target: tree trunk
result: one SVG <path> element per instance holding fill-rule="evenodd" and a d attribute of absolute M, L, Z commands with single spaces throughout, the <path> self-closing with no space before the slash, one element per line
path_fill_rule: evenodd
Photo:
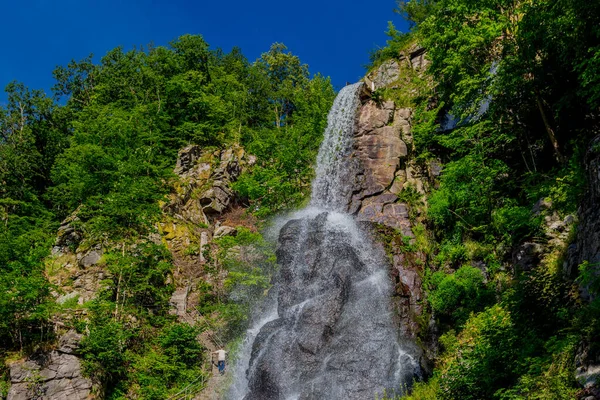
<path fill-rule="evenodd" d="M 543 122 L 549 138 L 554 150 L 555 156 L 560 163 L 564 163 L 564 157 L 560 151 L 560 147 L 557 140 L 554 132 L 547 118 L 539 92 L 536 89 L 536 100 Z"/>

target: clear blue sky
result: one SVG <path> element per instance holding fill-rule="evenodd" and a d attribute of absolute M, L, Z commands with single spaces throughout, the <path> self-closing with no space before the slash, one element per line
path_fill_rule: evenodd
<path fill-rule="evenodd" d="M 40 88 L 48 92 L 53 83 L 51 72 L 57 65 L 65 65 L 72 59 L 81 59 L 93 52 L 96 61 L 109 50 L 120 45 L 127 49 L 152 42 L 158 45 L 163 45 L 183 34 L 202 34 L 212 48 L 220 47 L 226 51 L 238 45 L 249 60 L 253 61 L 274 42 L 282 42 L 305 63 L 309 64 L 311 73 L 319 72 L 331 78 L 337 89 L 347 82 L 356 82 L 364 73 L 363 66 L 367 63 L 369 50 L 385 44 L 387 21 L 392 20 L 400 30 L 406 30 L 406 25 L 402 18 L 393 12 L 394 0 L 365 1 L 351 0 L 256 1 L 240 0 L 220 1 L 148 0 L 27 0 L 23 1 L 3 1 L 0 7 L 3 17 L 0 26 L 1 49 L 0 72 L 0 104 L 4 104 L 6 99 L 3 89 L 12 80 L 23 81 L 29 88 Z"/>

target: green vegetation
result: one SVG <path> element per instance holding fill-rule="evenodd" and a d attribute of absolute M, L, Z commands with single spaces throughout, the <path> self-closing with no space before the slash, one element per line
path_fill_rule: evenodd
<path fill-rule="evenodd" d="M 65 324 L 86 334 L 80 348 L 86 373 L 99 383 L 107 399 L 164 399 L 191 385 L 204 385 L 203 350 L 197 339 L 203 328 L 180 323 L 167 312 L 174 285 L 172 252 L 149 239 L 161 217 L 161 204 L 177 182 L 172 172 L 178 149 L 193 143 L 214 151 L 238 144 L 258 159 L 233 185 L 241 200 L 259 218 L 301 204 L 308 194 L 319 143 L 335 93 L 328 78 L 308 73 L 308 67 L 278 42 L 251 64 L 236 47 L 229 54 L 210 47 L 201 36 L 184 35 L 167 46 L 110 51 L 96 63 L 91 56 L 55 70 L 54 98 L 16 82 L 7 85 L 8 104 L 0 108 L 0 358 L 26 354 L 55 340 L 51 317 L 75 309 L 82 312 Z M 426 382 L 416 383 L 406 399 L 574 399 L 574 357 L 579 342 L 589 343 L 591 355 L 600 355 L 600 284 L 595 265 L 584 263 L 568 277 L 562 267 L 575 225 L 564 223 L 565 236 L 551 239 L 545 217 L 560 219 L 575 213 L 585 186 L 584 156 L 590 139 L 599 131 L 600 82 L 600 2 L 584 0 L 400 0 L 398 11 L 411 22 L 412 32 L 401 33 L 390 23 L 388 46 L 371 53 L 372 68 L 394 58 L 399 62 L 400 77 L 393 87 L 374 92 L 374 101 L 394 100 L 397 106 L 414 108 L 411 156 L 425 167 L 432 159 L 443 163 L 443 172 L 426 199 L 412 188 L 401 193 L 401 201 L 411 205 L 411 218 L 416 226 L 414 240 L 380 227 L 387 250 L 394 246 L 414 258 L 408 261 L 424 266 L 425 316 L 433 315 L 439 328 L 439 354 L 433 374 Z M 269 288 L 269 275 L 275 268 L 274 249 L 254 230 L 237 226 L 237 235 L 218 238 L 206 253 L 206 274 L 225 278 L 222 286 L 204 281 L 197 282 L 198 312 L 218 337 L 233 342 L 245 328 L 253 302 Z M 104 278 L 97 298 L 80 306 L 76 297 L 57 306 L 47 277 L 59 272 L 46 265 L 60 220 L 77 215 L 71 226 L 81 233 L 80 251 L 101 244 Z M 538 262 L 524 269 L 513 263 L 513 251 L 524 241 L 545 246 Z M 427 48 L 428 69 L 415 72 L 408 59 L 417 44 Z M 590 304 L 578 297 L 577 284 L 597 297 Z M 182 253 L 186 258 L 200 256 L 200 247 L 192 242 Z M 0 398 L 7 392 L 7 371 L 0 365 Z M 423 316 L 423 336 L 429 325 Z"/>
<path fill-rule="evenodd" d="M 126 51 L 116 47 L 95 63 L 92 56 L 55 69 L 54 98 L 15 82 L 7 85 L 8 104 L 0 109 L 0 344 L 0 361 L 16 350 L 26 354 L 44 342 L 55 340 L 49 317 L 77 309 L 79 317 L 66 322 L 68 327 L 87 333 L 81 351 L 87 373 L 101 384 L 107 398 L 164 399 L 190 384 L 203 385 L 202 351 L 195 337 L 201 332 L 195 327 L 178 323 L 168 313 L 168 301 L 174 289 L 173 264 L 169 250 L 148 240 L 161 218 L 161 205 L 177 183 L 173 171 L 178 150 L 189 144 L 199 144 L 209 151 L 240 145 L 257 158 L 254 167 L 243 174 L 235 186 L 240 199 L 260 216 L 298 205 L 308 195 L 314 160 L 335 93 L 328 78 L 309 75 L 308 66 L 277 42 L 254 63 L 249 62 L 237 47 L 227 54 L 219 49 L 211 49 L 201 36 L 184 35 L 163 48 L 153 46 Z M 223 339 L 232 340 L 244 327 L 252 299 L 269 287 L 265 272 L 273 269 L 273 254 L 259 234 L 240 229 L 236 238 L 227 237 L 218 241 L 219 256 L 206 267 L 214 273 L 229 273 L 224 289 L 204 282 L 199 285 L 201 311 Z M 60 220 L 76 215 L 70 223 L 82 240 L 69 246 L 81 252 L 100 244 L 103 250 L 102 263 L 105 273 L 98 298 L 79 306 L 77 297 L 58 307 L 51 295 L 54 288 L 45 277 L 60 274 L 55 265 L 45 268 Z M 184 254 L 188 257 L 196 256 L 200 249 L 192 243 Z M 234 255 L 236 249 L 245 252 L 241 258 Z M 257 254 L 246 254 L 251 247 Z M 0 392 L 5 392 L 3 377 Z M 0 372 L 6 378 L 4 365 Z"/>
<path fill-rule="evenodd" d="M 326 116 L 335 96 L 333 89 L 328 79 L 318 75 L 309 80 L 307 65 L 301 65 L 297 57 L 285 52 L 285 46 L 276 43 L 255 65 L 264 81 L 266 93 L 272 93 L 268 108 L 272 108 L 271 114 L 275 116 L 275 120 L 268 120 L 271 129 L 249 130 L 248 138 L 243 142 L 251 154 L 255 154 L 260 161 L 251 173 L 242 175 L 234 186 L 235 190 L 250 200 L 251 204 L 257 207 L 256 215 L 265 216 L 282 209 L 295 207 L 310 194 L 310 185 L 313 174 L 312 166 L 315 161 L 322 135 L 327 123 Z"/>
<path fill-rule="evenodd" d="M 222 268 L 229 272 L 224 282 L 224 289 L 229 295 L 227 301 L 219 301 L 202 305 L 200 309 L 202 314 L 208 314 L 216 312 L 216 318 L 213 322 L 223 340 L 230 341 L 240 337 L 247 329 L 252 307 L 259 301 L 270 287 L 270 279 L 276 268 L 276 262 L 273 244 L 266 242 L 260 233 L 253 232 L 246 228 L 241 227 L 235 236 L 226 236 L 216 240 L 218 248 L 217 258 Z"/>
<path fill-rule="evenodd" d="M 564 275 L 563 263 L 567 247 L 574 236 L 575 226 L 566 224 L 567 235 L 552 240 L 544 218 L 554 215 L 559 220 L 576 213 L 585 185 L 584 156 L 591 138 L 598 133 L 599 87 L 597 79 L 600 30 L 600 9 L 597 2 L 574 0 L 549 1 L 401 0 L 397 11 L 409 20 L 412 32 L 400 33 L 390 27 L 388 46 L 372 54 L 373 68 L 392 58 L 402 64 L 416 43 L 427 49 L 428 69 L 419 72 L 400 70 L 410 90 L 386 89 L 377 94 L 382 100 L 389 99 L 413 107 L 414 159 L 425 166 L 429 160 L 440 160 L 444 166 L 439 182 L 428 195 L 425 222 L 431 237 L 416 246 L 427 255 L 423 281 L 427 292 L 426 308 L 433 312 L 442 334 L 440 340 L 441 352 L 433 375 L 428 382 L 416 384 L 408 399 L 574 399 L 578 390 L 574 377 L 574 359 L 577 343 L 597 343 L 600 330 L 597 298 L 592 304 L 579 300 L 575 284 L 581 283 L 594 292 L 599 282 L 590 265 L 581 265 L 578 277 Z M 546 250 L 531 269 L 521 269 L 513 263 L 512 252 L 524 241 L 540 244 Z"/>
<path fill-rule="evenodd" d="M 95 380 L 101 383 L 105 391 L 106 398 L 113 399 L 141 398 L 162 399 L 174 394 L 205 376 L 202 366 L 202 354 L 204 350 L 196 338 L 199 333 L 198 328 L 185 324 L 172 322 L 165 318 L 157 322 L 156 316 L 145 315 L 132 308 L 121 309 L 119 315 L 114 304 L 104 301 L 97 301 L 90 308 L 89 333 L 81 343 L 84 371 Z M 137 311 L 136 315 L 118 316 Z"/>

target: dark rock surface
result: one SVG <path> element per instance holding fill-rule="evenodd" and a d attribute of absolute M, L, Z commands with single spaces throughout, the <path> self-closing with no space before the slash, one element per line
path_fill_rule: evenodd
<path fill-rule="evenodd" d="M 54 254 L 63 253 L 67 253 L 78 246 L 83 237 L 83 233 L 77 228 L 77 223 L 81 220 L 78 216 L 79 208 L 62 222 L 57 232 L 57 237 L 52 252 Z"/>
<path fill-rule="evenodd" d="M 578 399 L 591 400 L 595 400 L 600 399 L 600 385 L 597 384 L 600 382 L 600 356 L 591 353 L 589 344 L 581 343 L 578 348 L 575 357 L 575 377 L 577 381 L 583 389 L 578 395 Z"/>
<path fill-rule="evenodd" d="M 248 373 L 249 391 L 244 400 L 262 400 L 296 398 L 300 400 L 317 399 L 369 399 L 386 389 L 399 388 L 403 383 L 410 385 L 415 377 L 420 374 L 418 355 L 398 346 L 398 328 L 394 324 L 389 300 L 391 291 L 385 265 L 377 255 L 363 247 L 368 241 L 350 216 L 322 213 L 315 217 L 289 221 L 281 230 L 277 255 L 280 266 L 279 278 L 276 285 L 278 318 L 263 326 L 254 343 Z"/>
<path fill-rule="evenodd" d="M 600 275 L 600 136 L 597 136 L 591 143 L 585 158 L 586 167 L 588 182 L 588 189 L 584 197 L 578 213 L 579 222 L 576 239 L 574 244 L 569 250 L 569 258 L 566 272 L 572 275 L 576 273 L 580 264 L 587 262 L 593 268 L 596 274 Z M 593 296 L 586 287 L 582 287 L 582 297 L 592 300 Z"/>
<path fill-rule="evenodd" d="M 539 263 L 543 254 L 544 250 L 543 246 L 538 243 L 528 242 L 524 242 L 514 251 L 512 257 L 514 266 L 521 271 L 530 271 L 536 267 Z"/>

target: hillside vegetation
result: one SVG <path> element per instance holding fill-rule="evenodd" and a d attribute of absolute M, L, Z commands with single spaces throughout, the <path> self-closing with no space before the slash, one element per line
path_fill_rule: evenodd
<path fill-rule="evenodd" d="M 235 47 L 229 54 L 210 48 L 201 36 L 184 35 L 165 47 L 150 47 L 125 51 L 119 47 L 105 54 L 97 64 L 91 56 L 54 70 L 53 97 L 17 82 L 7 85 L 8 103 L 0 110 L 0 360 L 16 359 L 55 341 L 55 321 L 84 309 L 85 318 L 70 318 L 60 323 L 88 334 L 80 346 L 86 372 L 101 384 L 107 398 L 129 398 L 162 399 L 199 379 L 202 348 L 196 339 L 200 329 L 180 322 L 168 314 L 170 296 L 174 289 L 172 255 L 164 245 L 150 241 L 161 215 L 161 207 L 177 178 L 173 173 L 178 150 L 191 143 L 201 145 L 207 152 L 239 144 L 258 159 L 253 169 L 243 174 L 235 185 L 240 197 L 260 216 L 297 205 L 309 191 L 313 164 L 334 94 L 330 80 L 319 75 L 311 77 L 306 66 L 282 44 L 275 44 L 252 64 Z M 54 294 L 60 289 L 50 284 L 47 276 L 58 273 L 47 260 L 61 220 L 73 214 L 72 226 L 84 234 L 79 249 L 99 245 L 105 250 L 100 262 L 108 274 L 96 299 L 81 305 L 76 298 L 58 306 Z M 201 303 L 205 310 L 213 310 L 228 299 L 207 294 Z M 0 397 L 6 394 L 8 371 L 1 363 Z"/>
<path fill-rule="evenodd" d="M 8 103 L 0 109 L 0 396 L 5 397 L 10 381 L 8 363 L 55 348 L 58 336 L 70 329 L 85 335 L 77 356 L 105 399 L 166 399 L 193 385 L 201 389 L 209 372 L 201 367 L 206 350 L 198 339 L 205 327 L 182 322 L 168 312 L 176 283 L 175 256 L 209 259 L 202 268 L 222 267 L 209 272 L 223 281 L 218 291 L 208 282 L 196 283 L 197 311 L 203 315 L 218 314 L 224 340 L 233 343 L 244 330 L 250 313 L 245 294 L 263 295 L 270 282 L 253 263 L 258 259 L 274 270 L 275 256 L 255 225 L 273 214 L 302 205 L 309 193 L 315 159 L 335 93 L 328 78 L 309 74 L 308 67 L 278 42 L 252 63 L 235 47 L 229 54 L 209 46 L 201 36 L 185 35 L 166 46 L 111 50 L 97 62 L 92 56 L 55 69 L 52 96 L 15 81 L 7 86 Z M 587 191 L 586 156 L 600 153 L 592 139 L 600 133 L 600 1 L 586 0 L 400 0 L 397 11 L 411 23 L 411 32 L 401 33 L 390 23 L 388 46 L 371 53 L 372 69 L 394 59 L 402 72 L 397 83 L 371 93 L 376 104 L 392 99 L 398 108 L 412 108 L 412 142 L 409 151 L 421 168 L 441 164 L 441 172 L 426 196 L 409 186 L 398 200 L 409 205 L 415 238 L 401 236 L 406 251 L 417 254 L 425 291 L 418 338 L 435 365 L 429 377 L 415 384 L 406 399 L 480 400 L 485 399 L 577 399 L 589 395 L 575 379 L 576 359 L 600 360 L 600 282 L 597 265 L 587 262 L 572 266 L 568 249 L 576 240 L 580 207 Z M 235 226 L 237 234 L 216 238 L 205 255 L 195 243 L 175 254 L 162 238 L 179 234 L 175 222 L 168 232 L 158 229 L 169 222 L 164 206 L 182 185 L 174 170 L 179 150 L 199 144 L 202 156 L 219 164 L 219 151 L 232 148 L 257 158 L 232 183 L 239 220 L 253 218 Z M 61 273 L 52 251 L 62 220 L 83 236 L 75 245 L 81 252 L 101 246 L 102 288 L 90 302 L 71 298 L 59 304 Z M 418 46 L 425 47 L 427 69 L 414 70 L 407 55 Z M 241 284 L 248 292 L 232 294 Z"/>
<path fill-rule="evenodd" d="M 440 160 L 444 165 L 437 187 L 427 195 L 427 205 L 415 203 L 430 233 L 427 241 L 417 241 L 427 258 L 425 270 L 426 306 L 438 326 L 439 348 L 432 378 L 416 385 L 410 399 L 570 399 L 585 395 L 575 380 L 575 356 L 582 346 L 597 356 L 600 327 L 598 280 L 591 264 L 569 265 L 568 250 L 577 230 L 577 211 L 586 187 L 585 156 L 592 138 L 599 133 L 600 97 L 600 3 L 582 0 L 533 1 L 471 0 L 400 0 L 397 11 L 408 19 L 413 29 L 403 34 L 390 25 L 388 46 L 371 53 L 374 68 L 391 59 L 406 62 L 405 54 L 417 44 L 426 48 L 429 65 L 425 75 L 405 76 L 401 84 L 379 91 L 375 95 L 406 103 L 416 109 L 413 124 L 416 157 L 426 166 L 428 160 Z M 525 242 L 540 259 L 520 264 L 515 256 Z M 580 284 L 592 288 L 582 298 Z"/>

